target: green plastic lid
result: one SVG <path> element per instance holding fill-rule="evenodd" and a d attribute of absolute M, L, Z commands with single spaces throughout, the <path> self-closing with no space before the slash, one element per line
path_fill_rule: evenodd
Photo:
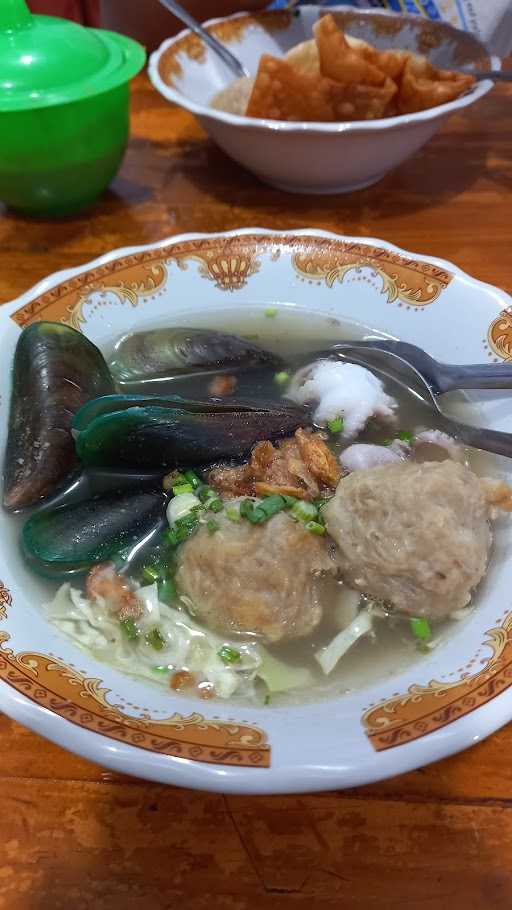
<path fill-rule="evenodd" d="M 140 44 L 122 35 L 108 31 L 88 28 L 64 19 L 31 14 L 24 0 L 0 0 L 0 112 L 27 110 L 72 102 L 110 90 L 129 80 L 143 67 L 146 57 L 145 50 Z"/>

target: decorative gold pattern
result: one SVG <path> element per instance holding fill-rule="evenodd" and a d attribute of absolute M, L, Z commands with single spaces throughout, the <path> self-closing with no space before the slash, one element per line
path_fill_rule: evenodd
<path fill-rule="evenodd" d="M 103 686 L 101 680 L 88 678 L 65 664 L 46 655 L 32 652 L 17 653 L 5 646 L 10 637 L 6 631 L 0 634 L 0 679 L 32 701 L 82 728 L 90 730 L 112 739 L 150 751 L 203 762 L 237 766 L 267 768 L 270 764 L 270 750 L 265 732 L 251 725 L 204 719 L 203 715 L 196 713 L 186 716 L 176 713 L 162 720 L 156 720 L 147 715 L 136 717 L 126 714 L 119 705 L 112 705 L 108 700 L 109 690 Z M 6 606 L 12 605 L 12 598 L 4 584 L 0 581 L 0 618 L 7 619 Z"/>
<path fill-rule="evenodd" d="M 383 751 L 418 739 L 470 713 L 488 702 L 512 685 L 512 612 L 508 612 L 499 627 L 485 633 L 491 637 L 484 643 L 491 648 L 492 656 L 482 661 L 483 667 L 474 674 L 463 674 L 460 680 L 450 683 L 433 680 L 426 686 L 411 685 L 406 694 L 394 696 L 378 705 L 368 709 L 363 716 L 362 721 L 371 743 L 376 751 Z"/>
<path fill-rule="evenodd" d="M 22 327 L 43 319 L 66 322 L 80 329 L 86 319 L 87 302 L 96 291 L 95 306 L 101 306 L 101 296 L 113 292 L 121 302 L 135 307 L 140 299 L 162 291 L 168 278 L 168 266 L 173 263 L 184 269 L 188 261 L 200 262 L 200 274 L 224 291 L 239 291 L 260 268 L 259 257 L 267 254 L 271 262 L 287 256 L 297 272 L 306 279 L 326 282 L 330 286 L 339 281 L 351 270 L 367 266 L 383 279 L 383 291 L 390 302 L 398 300 L 412 307 L 419 308 L 436 300 L 452 279 L 451 274 L 430 264 L 368 244 L 322 238 L 255 234 L 230 237 L 213 237 L 185 241 L 165 247 L 122 256 L 105 264 L 83 272 L 40 295 L 15 312 L 11 318 Z"/>
<path fill-rule="evenodd" d="M 489 328 L 487 339 L 490 349 L 502 359 L 508 361 L 512 361 L 512 307 L 508 307 L 502 311 L 496 319 L 494 319 Z"/>
<path fill-rule="evenodd" d="M 296 253 L 293 257 L 293 264 L 296 270 L 302 277 L 320 282 L 324 280 L 329 288 L 338 280 L 341 284 L 348 272 L 365 267 L 369 267 L 383 279 L 382 293 L 386 295 L 389 303 L 399 300 L 409 306 L 420 307 L 433 303 L 454 277 L 444 270 L 425 262 L 416 259 L 408 258 L 394 252 L 362 243 L 326 240 L 315 245 L 316 249 Z"/>
<path fill-rule="evenodd" d="M 136 306 L 135 295 L 148 296 L 162 287 L 166 279 L 165 256 L 160 248 L 125 256 L 88 270 L 60 283 L 55 287 L 35 298 L 14 313 L 11 318 L 20 326 L 24 327 L 41 319 L 83 325 L 85 305 L 93 290 L 105 294 L 109 291 L 116 293 L 122 302 L 127 301 Z"/>
<path fill-rule="evenodd" d="M 4 582 L 0 581 L 0 620 L 7 618 L 6 608 L 12 604 L 12 598 L 10 593 L 3 583 Z"/>
<path fill-rule="evenodd" d="M 68 308 L 70 313 L 68 323 L 78 331 L 85 321 L 84 310 L 89 301 L 93 292 L 100 295 L 99 305 L 107 301 L 107 293 L 113 293 L 121 303 L 128 303 L 133 307 L 137 306 L 140 298 L 144 298 L 153 294 L 163 286 L 167 279 L 167 270 L 163 261 L 158 261 L 152 264 L 125 270 L 122 281 L 116 284 L 102 283 L 85 287 L 79 294 L 76 303 Z"/>
<path fill-rule="evenodd" d="M 200 263 L 199 273 L 202 277 L 212 281 L 221 290 L 235 291 L 243 287 L 247 282 L 248 278 L 259 270 L 260 264 L 252 252 L 239 252 L 234 248 L 232 251 L 226 250 L 219 252 L 215 250 L 209 251 L 205 254 L 184 252 L 173 257 L 181 268 L 185 269 L 187 261 L 196 261 Z"/>

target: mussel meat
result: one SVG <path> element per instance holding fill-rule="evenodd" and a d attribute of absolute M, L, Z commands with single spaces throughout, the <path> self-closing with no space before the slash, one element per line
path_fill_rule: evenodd
<path fill-rule="evenodd" d="M 145 468 L 149 469 L 197 466 L 211 463 L 222 458 L 236 458 L 244 455 L 261 439 L 276 439 L 292 435 L 295 430 L 309 423 L 308 411 L 303 407 L 283 402 L 244 399 L 240 402 L 233 401 L 227 402 L 181 402 L 179 407 L 147 406 L 134 406 L 124 409 L 100 414 L 84 426 L 76 441 L 78 455 L 85 466 Z"/>
<path fill-rule="evenodd" d="M 22 543 L 24 555 L 33 569 L 39 574 L 51 578 L 63 578 L 73 575 L 86 573 L 94 564 L 115 558 L 118 554 L 143 540 L 163 521 L 165 508 L 165 496 L 163 491 L 149 491 L 127 492 L 96 497 L 74 505 L 51 509 L 41 509 L 29 518 L 22 531 Z"/>
<path fill-rule="evenodd" d="M 15 510 L 32 505 L 44 498 L 59 484 L 75 470 L 78 464 L 70 425 L 73 414 L 88 400 L 114 391 L 113 383 L 107 366 L 99 350 L 83 335 L 64 324 L 41 321 L 24 329 L 17 343 L 12 374 L 12 393 L 7 446 L 5 460 L 5 473 L 3 502 L 6 509 Z"/>
<path fill-rule="evenodd" d="M 193 371 L 229 368 L 249 368 L 265 366 L 272 369 L 279 369 L 281 365 L 280 358 L 246 339 L 233 335 L 208 329 L 170 327 L 129 334 L 122 337 L 116 344 L 110 362 L 110 368 L 115 378 L 120 384 L 139 382 L 150 379 L 169 378 Z"/>

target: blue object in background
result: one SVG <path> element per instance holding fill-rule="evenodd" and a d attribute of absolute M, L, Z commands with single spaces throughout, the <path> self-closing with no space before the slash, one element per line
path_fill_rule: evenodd
<path fill-rule="evenodd" d="M 440 20 L 442 17 L 438 8 L 438 0 L 365 0 L 331 0 L 311 0 L 313 4 L 327 7 L 342 5 L 359 8 L 364 7 L 385 9 L 395 12 L 422 15 L 433 20 Z M 274 0 L 269 7 L 271 9 L 281 9 L 285 8 L 289 5 L 288 0 Z M 299 5 L 306 5 L 307 0 L 303 0 Z"/>

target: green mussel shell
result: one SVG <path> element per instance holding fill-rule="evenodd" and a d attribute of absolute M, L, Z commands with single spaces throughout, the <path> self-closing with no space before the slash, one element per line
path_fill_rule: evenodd
<path fill-rule="evenodd" d="M 76 574 L 85 574 L 92 565 L 112 559 L 121 552 L 143 540 L 164 517 L 165 499 L 162 491 L 144 491 L 115 494 L 98 497 L 70 506 L 37 511 L 25 524 L 22 533 L 22 544 L 24 555 L 33 569 L 41 575 L 52 578 L 63 578 Z"/>
<path fill-rule="evenodd" d="M 307 425 L 309 421 L 306 409 L 291 404 L 276 402 L 244 403 L 218 406 L 206 402 L 195 403 L 187 411 L 184 407 L 138 406 L 102 414 L 87 424 L 77 438 L 77 452 L 84 466 L 145 468 L 149 469 L 197 466 L 211 463 L 223 458 L 238 458 L 249 452 L 255 443 L 264 439 L 274 439 L 290 436 L 298 427 Z"/>
<path fill-rule="evenodd" d="M 4 470 L 4 507 L 9 510 L 17 510 L 34 504 L 48 496 L 76 469 L 78 462 L 70 426 L 72 416 L 87 400 L 112 392 L 114 388 L 108 368 L 99 350 L 84 335 L 63 324 L 42 321 L 25 328 L 17 342 L 12 375 L 12 392 L 7 445 Z"/>
<path fill-rule="evenodd" d="M 196 370 L 232 368 L 248 368 L 265 365 L 277 369 L 282 364 L 278 357 L 246 339 L 230 334 L 202 328 L 184 328 L 170 327 L 128 334 L 117 342 L 109 364 L 117 382 L 136 382 L 159 377 L 174 376 Z"/>

